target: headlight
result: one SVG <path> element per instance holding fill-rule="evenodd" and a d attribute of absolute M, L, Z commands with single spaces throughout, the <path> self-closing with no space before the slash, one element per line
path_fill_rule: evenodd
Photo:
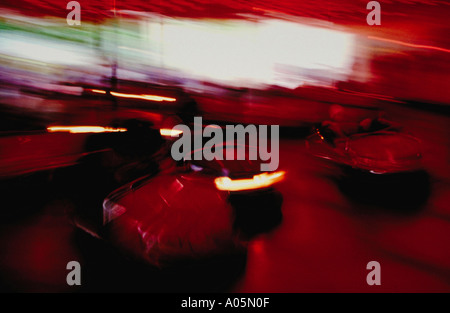
<path fill-rule="evenodd" d="M 215 179 L 215 184 L 217 189 L 227 191 L 236 191 L 251 190 L 269 187 L 275 183 L 282 181 L 284 179 L 285 173 L 284 171 L 278 171 L 273 173 L 263 173 L 258 175 L 254 175 L 252 179 L 238 179 L 234 180 L 228 177 L 219 177 Z"/>

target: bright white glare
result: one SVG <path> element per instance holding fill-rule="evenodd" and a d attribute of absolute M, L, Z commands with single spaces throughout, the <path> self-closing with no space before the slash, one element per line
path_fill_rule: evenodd
<path fill-rule="evenodd" d="M 16 34 L 11 34 L 5 33 L 0 36 L 0 54 L 10 55 L 16 57 L 43 62 L 43 63 L 52 64 L 73 65 L 84 66 L 97 63 L 97 61 L 87 49 L 67 43 L 63 43 L 60 41 L 43 39 L 35 37 L 31 35 L 20 36 Z"/>
<path fill-rule="evenodd" d="M 289 64 L 308 69 L 347 69 L 351 62 L 353 54 L 353 35 L 347 33 L 295 23 L 278 20 L 270 20 L 265 22 L 261 30 L 261 51 L 267 54 L 269 59 L 278 64 Z"/>
<path fill-rule="evenodd" d="M 150 34 L 158 38 L 154 43 L 160 42 L 159 52 L 161 56 L 163 66 L 180 70 L 198 77 L 216 80 L 238 81 L 253 81 L 259 83 L 274 84 L 280 75 L 279 68 L 295 68 L 300 70 L 325 70 L 341 74 L 350 74 L 353 57 L 353 50 L 354 36 L 348 33 L 310 26 L 279 20 L 267 20 L 256 23 L 245 21 L 212 21 L 174 20 L 168 19 L 161 24 L 156 22 L 150 24 Z"/>
<path fill-rule="evenodd" d="M 161 130 L 160 128 L 160 133 L 162 136 L 169 137 L 177 137 L 184 132 L 180 130 L 170 129 L 162 128 Z"/>

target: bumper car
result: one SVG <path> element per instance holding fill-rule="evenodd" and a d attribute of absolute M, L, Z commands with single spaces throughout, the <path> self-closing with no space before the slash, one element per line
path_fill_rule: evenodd
<path fill-rule="evenodd" d="M 100 220 L 98 214 L 96 223 L 76 223 L 95 236 L 107 241 L 135 259 L 159 268 L 169 267 L 175 264 L 213 257 L 246 253 L 248 238 L 256 233 L 270 229 L 267 222 L 281 221 L 282 195 L 274 189 L 274 185 L 284 179 L 285 172 L 281 171 L 268 173 L 260 171 L 260 162 L 248 160 L 188 160 L 176 162 L 169 158 L 160 162 L 159 169 L 126 184 L 112 192 L 104 199 Z M 223 150 L 235 147 L 224 144 Z"/>
<path fill-rule="evenodd" d="M 340 191 L 356 204 L 359 209 L 366 208 L 371 212 L 377 212 L 385 210 L 392 212 L 407 214 L 417 212 L 425 205 L 430 193 L 430 178 L 422 164 L 421 142 L 413 136 L 402 131 L 400 127 L 385 120 L 367 120 L 352 127 L 351 131 L 345 127 L 340 127 L 327 123 L 323 123 L 314 129 L 314 133 L 306 139 L 307 150 L 316 157 L 326 159 L 340 166 L 340 170 L 337 175 L 332 177 L 335 181 Z"/>
<path fill-rule="evenodd" d="M 315 156 L 333 161 L 338 164 L 344 165 L 367 172 L 375 174 L 385 174 L 417 171 L 422 169 L 421 157 L 422 158 L 420 141 L 412 135 L 402 132 L 399 126 L 382 119 L 366 119 L 358 123 L 346 123 L 324 122 L 314 128 L 313 134 L 308 137 L 306 141 L 306 147 L 309 152 Z"/>

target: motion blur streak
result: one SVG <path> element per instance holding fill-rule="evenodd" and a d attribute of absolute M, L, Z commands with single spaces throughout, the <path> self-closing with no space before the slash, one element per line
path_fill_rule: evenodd
<path fill-rule="evenodd" d="M 59 132 L 80 133 L 95 133 L 114 132 L 124 132 L 128 130 L 124 128 L 113 128 L 97 126 L 53 126 L 46 129 L 50 132 Z"/>
<path fill-rule="evenodd" d="M 283 180 L 285 176 L 285 171 L 279 171 L 270 174 L 264 173 L 258 175 L 254 175 L 252 179 L 240 179 L 234 180 L 228 177 L 219 177 L 215 179 L 216 186 L 219 190 L 230 191 L 237 191 L 250 190 L 268 187 L 274 184 Z"/>
<path fill-rule="evenodd" d="M 374 36 L 368 36 L 369 39 L 372 39 L 386 42 L 398 44 L 404 46 L 416 48 L 420 48 L 434 50 L 443 52 L 450 53 L 450 49 L 446 49 L 441 47 L 426 45 L 422 45 L 409 43 L 401 41 L 388 39 Z"/>
<path fill-rule="evenodd" d="M 173 102 L 177 100 L 175 98 L 159 96 L 155 95 L 149 95 L 141 94 L 143 95 L 129 94 L 115 92 L 111 92 L 111 95 L 118 97 L 129 98 L 136 99 L 140 99 L 152 101 L 159 101 L 157 102 L 166 101 Z"/>

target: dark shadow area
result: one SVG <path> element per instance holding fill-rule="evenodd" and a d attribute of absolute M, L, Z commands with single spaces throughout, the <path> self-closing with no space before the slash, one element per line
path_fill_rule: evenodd
<path fill-rule="evenodd" d="M 279 226 L 282 220 L 282 213 L 281 209 L 283 200 L 282 195 L 278 192 L 274 190 L 265 190 L 261 191 L 248 193 L 232 193 L 229 197 L 229 201 L 234 209 L 235 217 L 234 228 L 242 233 L 246 237 L 250 238 L 261 233 L 268 232 Z"/>
<path fill-rule="evenodd" d="M 29 116 L 29 114 L 19 114 L 23 112 L 11 112 L 6 108 L 2 108 L 0 104 L 0 136 L 8 136 L 12 135 L 16 132 L 31 131 L 46 131 L 45 123 L 39 117 L 33 116 Z"/>
<path fill-rule="evenodd" d="M 84 278 L 82 287 L 79 292 L 154 292 L 158 293 L 187 292 L 226 292 L 230 290 L 244 272 L 246 264 L 246 254 L 224 255 L 196 260 L 186 261 L 174 264 L 167 268 L 159 269 L 148 264 L 127 257 L 112 246 L 85 233 L 78 229 L 74 237 L 74 243 L 80 251 L 83 259 L 83 270 L 82 274 Z"/>
<path fill-rule="evenodd" d="M 5 223 L 5 225 L 27 219 L 40 213 L 45 204 L 53 198 L 57 196 L 49 186 L 51 185 L 51 173 L 47 172 L 40 172 L 8 179 L 0 180 L 0 188 L 2 191 L 2 208 L 0 211 L 0 225 Z"/>
<path fill-rule="evenodd" d="M 299 126 L 297 127 L 280 127 L 280 138 L 291 139 L 301 139 L 305 138 L 310 135 L 311 135 L 312 131 L 312 127 L 310 126 Z"/>
<path fill-rule="evenodd" d="M 342 175 L 336 179 L 336 183 L 343 194 L 356 204 L 363 204 L 393 213 L 404 214 L 411 214 L 419 212 L 425 205 L 431 193 L 430 179 L 429 174 L 425 171 L 421 171 L 387 174 L 374 174 L 344 166 Z"/>
<path fill-rule="evenodd" d="M 450 106 L 446 104 L 441 104 L 430 102 L 425 102 L 409 100 L 405 100 L 404 102 L 399 102 L 398 105 L 401 106 L 416 109 L 438 114 L 446 116 L 450 116 Z"/>

